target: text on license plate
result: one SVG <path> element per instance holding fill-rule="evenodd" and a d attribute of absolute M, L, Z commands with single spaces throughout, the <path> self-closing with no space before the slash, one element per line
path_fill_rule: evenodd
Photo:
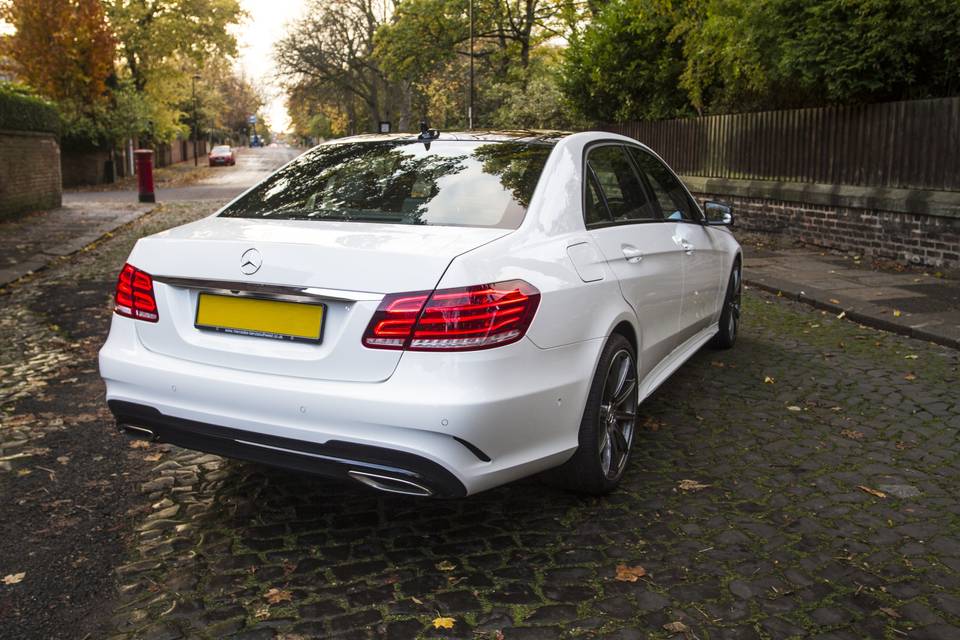
<path fill-rule="evenodd" d="M 220 331 L 235 334 L 298 341 L 319 342 L 322 335 L 324 305 L 203 293 L 199 293 L 195 324 L 196 328 Z"/>

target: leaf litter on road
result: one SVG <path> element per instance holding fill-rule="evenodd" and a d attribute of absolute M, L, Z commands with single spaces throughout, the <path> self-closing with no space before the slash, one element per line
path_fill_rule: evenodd
<path fill-rule="evenodd" d="M 451 617 L 446 617 L 440 616 L 435 618 L 432 623 L 435 629 L 453 629 L 455 624 L 455 619 Z"/>
<path fill-rule="evenodd" d="M 266 601 L 271 604 L 278 604 L 287 601 L 292 601 L 293 597 L 291 592 L 274 587 L 267 591 L 264 596 Z"/>
<path fill-rule="evenodd" d="M 879 498 L 886 498 L 887 494 L 882 491 L 863 485 L 858 485 L 857 488 L 869 494 Z"/>
<path fill-rule="evenodd" d="M 701 483 L 697 480 L 689 479 L 682 479 L 678 484 L 678 488 L 683 491 L 699 491 L 710 487 L 712 485 Z"/>
<path fill-rule="evenodd" d="M 648 574 L 643 566 L 628 566 L 624 564 L 619 564 L 616 568 L 616 574 L 615 578 L 617 581 L 628 582 L 635 582 Z"/>

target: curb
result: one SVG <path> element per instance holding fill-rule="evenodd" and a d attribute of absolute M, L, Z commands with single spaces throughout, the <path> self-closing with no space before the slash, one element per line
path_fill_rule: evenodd
<path fill-rule="evenodd" d="M 4 289 L 29 275 L 43 271 L 52 264 L 55 260 L 75 254 L 100 241 L 108 235 L 138 220 L 155 210 L 156 206 L 136 213 L 137 215 L 130 217 L 118 217 L 115 224 L 96 227 L 93 231 L 86 233 L 60 245 L 43 249 L 20 262 L 0 269 L 0 289 Z"/>
<path fill-rule="evenodd" d="M 960 349 L 960 338 L 937 331 L 936 327 L 915 327 L 910 325 L 908 318 L 892 318 L 888 309 L 866 302 L 860 302 L 845 304 L 836 302 L 835 294 L 813 287 L 802 287 L 797 283 L 773 277 L 749 277 L 745 276 L 743 282 L 748 285 L 764 291 L 785 297 L 837 315 L 844 313 L 846 319 L 860 324 L 917 339 L 931 342 L 955 349 Z"/>

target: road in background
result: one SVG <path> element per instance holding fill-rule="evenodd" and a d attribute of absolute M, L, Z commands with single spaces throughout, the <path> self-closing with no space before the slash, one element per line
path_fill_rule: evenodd
<path fill-rule="evenodd" d="M 237 164 L 232 167 L 218 167 L 214 175 L 191 185 L 156 189 L 157 202 L 174 202 L 208 200 L 229 200 L 265 178 L 275 170 L 301 153 L 303 149 L 284 147 L 238 149 Z M 63 195 L 64 206 L 102 202 L 137 202 L 137 190 L 129 191 L 69 192 Z M 206 158 L 200 161 L 206 164 Z"/>

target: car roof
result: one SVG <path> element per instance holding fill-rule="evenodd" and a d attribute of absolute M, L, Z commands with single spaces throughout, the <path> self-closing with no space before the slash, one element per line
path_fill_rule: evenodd
<path fill-rule="evenodd" d="M 427 141 L 431 142 L 454 141 L 503 142 L 516 142 L 534 144 L 556 144 L 559 140 L 572 134 L 567 131 L 545 130 L 484 130 L 482 131 L 465 131 L 439 132 L 437 136 L 428 140 L 420 140 L 418 133 L 369 134 L 357 135 L 328 141 L 328 143 L 399 141 Z"/>

